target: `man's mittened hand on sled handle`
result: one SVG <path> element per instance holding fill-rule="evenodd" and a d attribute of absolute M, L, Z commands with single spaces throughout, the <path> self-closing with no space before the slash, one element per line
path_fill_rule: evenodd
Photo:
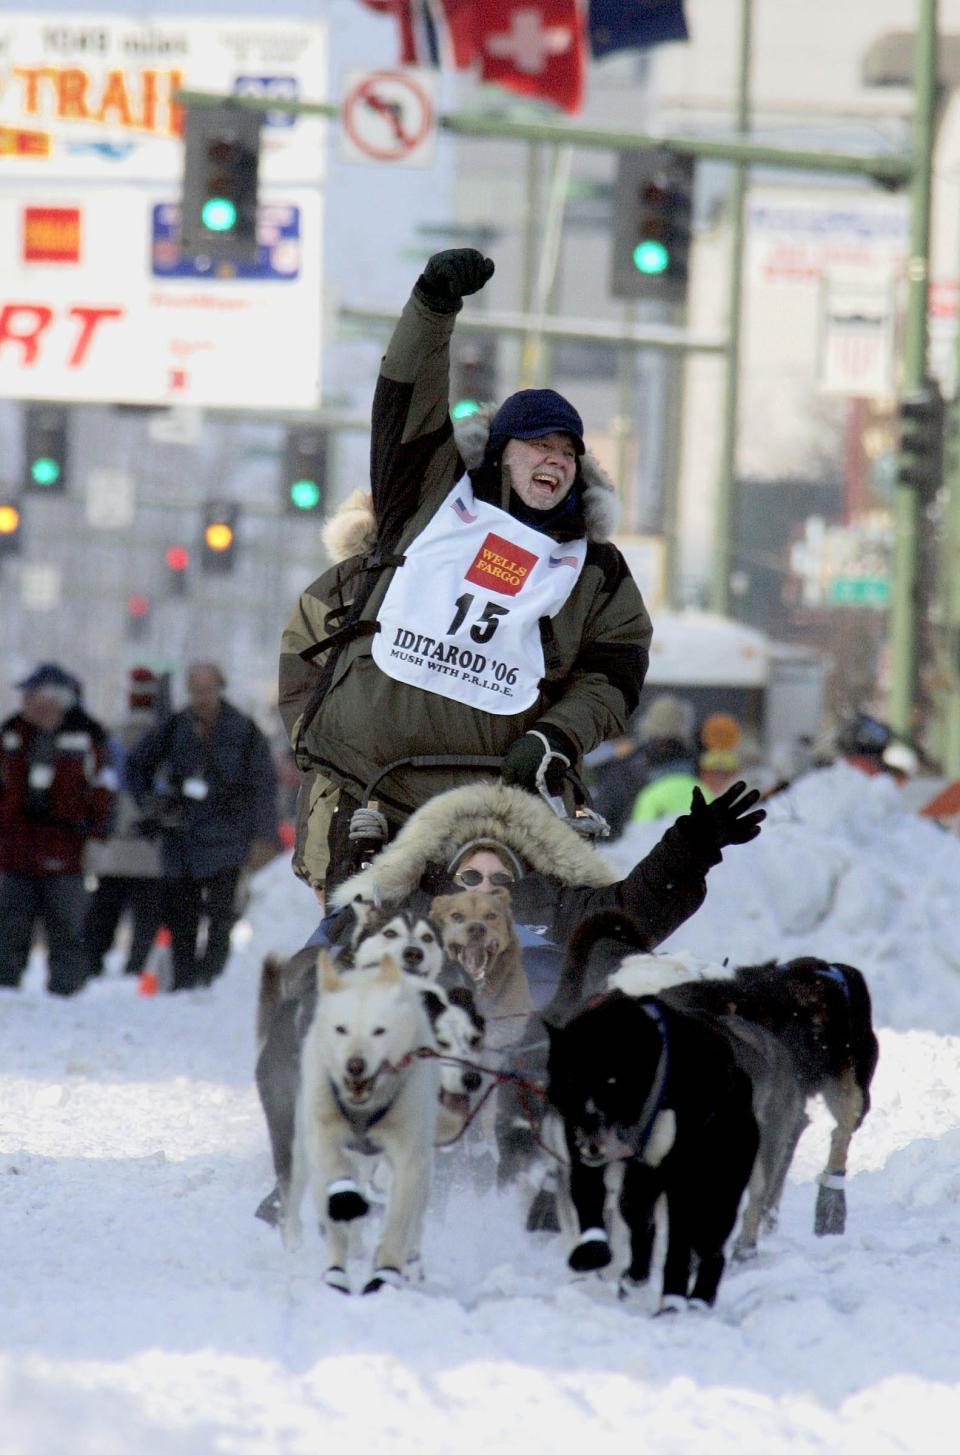
<path fill-rule="evenodd" d="M 462 306 L 462 297 L 480 291 L 494 273 L 495 264 L 474 248 L 459 248 L 441 251 L 430 258 L 414 287 L 414 294 L 433 311 L 448 313 L 459 311 Z"/>
<path fill-rule="evenodd" d="M 538 792 L 538 772 L 545 758 L 550 758 L 545 773 L 545 782 L 548 793 L 559 794 L 562 788 L 565 768 L 569 768 L 575 756 L 575 747 L 562 732 L 551 725 L 538 724 L 511 744 L 502 761 L 501 772 L 503 784 L 521 787 L 532 793 Z"/>
<path fill-rule="evenodd" d="M 746 790 L 746 783 L 738 780 L 708 805 L 699 787 L 694 787 L 690 812 L 681 822 L 688 837 L 702 846 L 719 852 L 726 845 L 747 843 L 760 833 L 760 825 L 767 815 L 764 809 L 753 809 L 761 796 L 758 789 Z"/>

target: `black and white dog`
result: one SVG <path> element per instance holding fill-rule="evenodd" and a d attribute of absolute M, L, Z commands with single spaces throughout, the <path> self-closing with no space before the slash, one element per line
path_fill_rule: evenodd
<path fill-rule="evenodd" d="M 606 1268 L 612 1259 L 605 1213 L 607 1165 L 624 1162 L 619 1208 L 630 1234 L 630 1260 L 619 1281 L 624 1295 L 649 1279 L 654 1233 L 654 1208 L 661 1194 L 666 1197 L 668 1233 L 660 1310 L 713 1305 L 725 1264 L 725 1251 L 760 1143 L 749 1076 L 737 1065 L 728 1038 L 705 1018 L 683 1014 L 654 997 L 635 999 L 615 990 L 586 1007 L 560 1028 L 549 1028 L 548 1098 L 562 1120 L 570 1164 L 570 1191 L 581 1233 L 568 1259 L 574 1272 Z"/>

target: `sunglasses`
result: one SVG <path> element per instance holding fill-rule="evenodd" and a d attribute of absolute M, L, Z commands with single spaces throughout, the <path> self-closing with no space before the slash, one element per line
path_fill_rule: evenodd
<path fill-rule="evenodd" d="M 516 880 L 512 875 L 506 872 L 497 872 L 487 875 L 475 869 L 466 869 L 458 872 L 455 877 L 465 888 L 473 888 L 486 881 L 495 887 L 509 887 L 515 884 Z"/>

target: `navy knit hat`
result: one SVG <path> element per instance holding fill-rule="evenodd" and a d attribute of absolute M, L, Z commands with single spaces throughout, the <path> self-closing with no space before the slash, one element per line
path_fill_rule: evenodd
<path fill-rule="evenodd" d="M 26 678 L 15 684 L 17 689 L 23 691 L 34 691 L 48 688 L 65 690 L 78 698 L 80 691 L 80 684 L 77 678 L 67 672 L 56 663 L 42 663 Z"/>
<path fill-rule="evenodd" d="M 584 454 L 583 423 L 579 414 L 565 398 L 552 389 L 526 389 L 514 393 L 503 402 L 491 421 L 487 451 L 498 455 L 510 439 L 531 440 L 556 432 L 564 432 L 572 438 L 578 455 Z"/>

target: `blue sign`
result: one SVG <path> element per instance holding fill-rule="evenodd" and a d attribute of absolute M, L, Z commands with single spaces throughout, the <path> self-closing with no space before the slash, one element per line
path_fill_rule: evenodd
<path fill-rule="evenodd" d="M 152 210 L 151 273 L 157 279 L 178 278 L 196 280 L 291 281 L 299 276 L 301 261 L 300 209 L 293 205 L 263 204 L 257 208 L 257 258 L 249 263 L 180 255 L 180 205 L 167 203 L 154 206 Z"/>
<path fill-rule="evenodd" d="M 233 95 L 266 101 L 273 100 L 295 101 L 299 99 L 299 87 L 297 77 L 292 75 L 274 75 L 270 76 L 248 75 L 239 75 L 234 78 Z M 272 127 L 292 127 L 296 120 L 296 114 L 289 112 L 266 111 L 265 124 Z"/>

